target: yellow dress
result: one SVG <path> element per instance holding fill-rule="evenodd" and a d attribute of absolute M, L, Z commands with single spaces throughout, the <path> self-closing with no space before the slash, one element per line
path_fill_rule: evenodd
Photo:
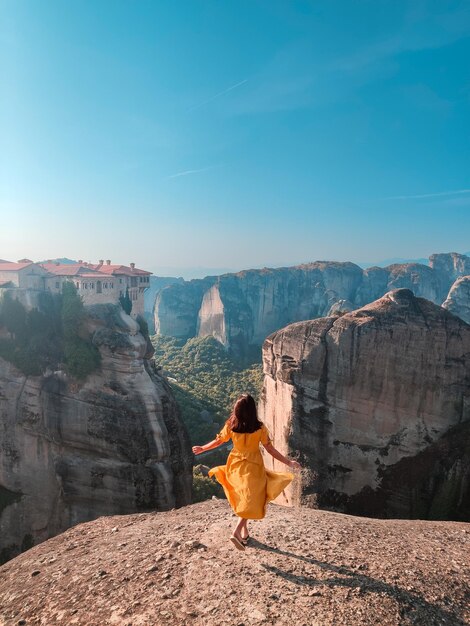
<path fill-rule="evenodd" d="M 209 472 L 209 476 L 214 476 L 223 487 L 227 498 L 233 510 L 238 517 L 249 519 L 261 519 L 265 517 L 267 503 L 277 497 L 293 479 L 294 475 L 289 472 L 273 472 L 265 468 L 259 444 L 271 443 L 268 431 L 264 424 L 260 429 L 252 433 L 238 433 L 231 430 L 227 423 L 215 438 L 219 441 L 227 442 L 232 437 L 233 447 L 228 457 L 226 465 L 212 468 Z"/>

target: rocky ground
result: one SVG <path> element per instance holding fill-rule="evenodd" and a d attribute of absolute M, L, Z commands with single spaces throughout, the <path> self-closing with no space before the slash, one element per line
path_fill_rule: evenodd
<path fill-rule="evenodd" d="M 470 623 L 470 523 L 367 519 L 305 508 L 288 508 L 270 505 L 266 519 L 251 523 L 252 540 L 244 552 L 237 551 L 228 540 L 235 519 L 225 500 L 212 500 L 168 512 L 106 517 L 78 525 L 24 553 L 0 568 L 0 625 L 5 626 L 54 625 L 58 624 L 96 626 L 214 625 L 247 626 L 262 624 L 306 626 L 407 625 L 460 625 Z"/>

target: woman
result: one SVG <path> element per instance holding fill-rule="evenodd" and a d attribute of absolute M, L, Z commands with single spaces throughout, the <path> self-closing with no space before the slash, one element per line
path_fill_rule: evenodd
<path fill-rule="evenodd" d="M 248 519 L 261 519 L 265 517 L 267 503 L 277 497 L 294 478 L 292 473 L 273 472 L 265 469 L 259 445 L 261 443 L 274 458 L 294 469 L 301 469 L 299 463 L 284 456 L 273 447 L 266 426 L 258 420 L 256 405 L 252 396 L 244 393 L 236 402 L 230 417 L 214 440 L 202 446 L 195 446 L 191 449 L 195 455 L 215 448 L 232 438 L 233 448 L 228 457 L 226 465 L 212 468 L 209 472 L 209 476 L 214 476 L 223 487 L 228 500 L 235 513 L 240 519 L 230 539 L 238 549 L 244 550 L 249 536 L 247 527 Z"/>

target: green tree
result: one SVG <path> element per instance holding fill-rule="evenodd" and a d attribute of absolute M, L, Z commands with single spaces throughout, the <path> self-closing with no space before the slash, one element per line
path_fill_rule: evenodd
<path fill-rule="evenodd" d="M 18 342 L 23 343 L 27 341 L 26 310 L 20 301 L 11 297 L 10 293 L 6 293 L 2 301 L 2 316 L 1 314 L 2 323 L 7 329 L 8 331 Z"/>
<path fill-rule="evenodd" d="M 87 335 L 84 327 L 85 313 L 83 302 L 72 282 L 64 282 L 62 292 L 62 326 L 63 334 L 65 363 L 70 374 L 80 379 L 84 379 L 100 365 L 100 355 L 98 350 L 91 342 Z"/>
<path fill-rule="evenodd" d="M 129 295 L 129 291 L 127 287 L 126 286 L 126 291 L 124 296 L 120 296 L 119 301 L 124 311 L 125 311 L 129 316 L 132 310 L 132 302 Z"/>
<path fill-rule="evenodd" d="M 82 380 L 100 365 L 100 355 L 98 349 L 92 344 L 85 325 L 86 313 L 81 299 L 72 282 L 64 283 L 62 295 L 40 294 L 38 298 L 38 308 L 27 310 L 18 300 L 14 299 L 7 293 L 0 300 L 0 325 L 6 327 L 12 337 L 0 339 L 0 356 L 12 363 L 26 375 L 39 375 L 45 371 L 47 367 L 55 367 L 64 361 L 70 374 Z"/>
<path fill-rule="evenodd" d="M 203 501 L 209 499 L 213 496 L 220 498 L 226 498 L 222 487 L 214 478 L 210 478 L 201 471 L 201 466 L 197 466 L 193 468 L 193 501 L 194 503 Z"/>
<path fill-rule="evenodd" d="M 212 337 L 190 339 L 186 342 L 172 337 L 152 336 L 155 352 L 155 360 L 173 381 L 170 382 L 193 444 L 199 444 L 213 437 L 229 415 L 235 401 L 241 393 L 248 392 L 258 399 L 263 379 L 261 363 L 255 363 L 245 368 L 232 358 L 220 343 Z M 211 455 L 211 463 L 219 454 L 215 450 Z"/>

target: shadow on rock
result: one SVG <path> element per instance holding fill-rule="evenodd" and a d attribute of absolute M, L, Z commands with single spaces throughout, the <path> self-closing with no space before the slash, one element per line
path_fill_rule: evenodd
<path fill-rule="evenodd" d="M 400 606 L 401 618 L 408 617 L 412 623 L 431 625 L 451 624 L 453 626 L 467 626 L 467 622 L 458 619 L 455 614 L 450 612 L 435 604 L 429 602 L 420 595 L 411 593 L 396 585 L 390 584 L 381 580 L 359 573 L 344 566 L 338 566 L 322 561 L 269 546 L 250 537 L 250 547 L 277 554 L 284 557 L 293 558 L 320 568 L 340 575 L 324 579 L 317 579 L 313 577 L 293 574 L 278 567 L 265 563 L 260 564 L 265 570 L 293 583 L 313 588 L 322 586 L 333 587 L 337 586 L 352 589 L 362 595 L 368 593 L 386 594 L 396 601 Z"/>

